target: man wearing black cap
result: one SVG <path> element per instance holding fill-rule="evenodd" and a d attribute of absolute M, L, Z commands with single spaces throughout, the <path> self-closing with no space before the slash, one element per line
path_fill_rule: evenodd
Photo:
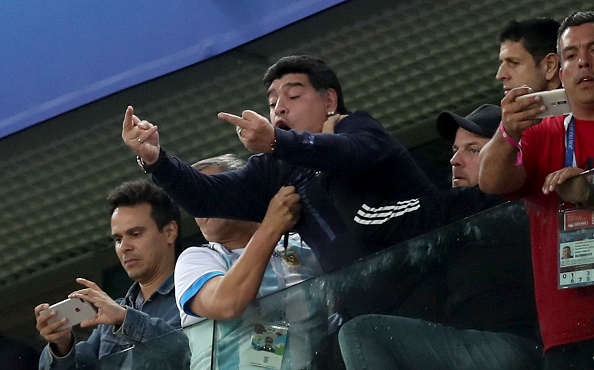
<path fill-rule="evenodd" d="M 399 316 L 369 315 L 360 316 L 345 324 L 339 334 L 340 345 L 347 369 L 373 368 L 474 369 L 540 369 L 542 361 L 542 349 L 538 332 L 529 248 L 528 222 L 520 204 L 505 209 L 505 216 L 482 217 L 480 223 L 471 221 L 457 235 L 448 235 L 447 254 L 436 271 L 432 272 L 407 300 L 395 309 L 394 314 Z M 433 223 L 443 225 L 465 216 L 473 208 L 482 210 L 503 202 L 502 197 L 486 195 L 477 187 L 479 167 L 478 153 L 495 132 L 501 119 L 501 109 L 494 105 L 483 105 L 465 117 L 449 112 L 442 112 L 437 119 L 437 129 L 441 136 L 453 141 L 452 172 L 452 189 L 443 193 L 419 198 L 418 209 L 390 220 L 392 236 L 398 238 L 397 229 L 409 229 L 416 224 L 416 230 L 429 229 Z M 431 293 L 435 294 L 433 300 L 423 299 Z M 501 230 L 507 230 L 502 237 Z"/>
<path fill-rule="evenodd" d="M 498 127 L 501 117 L 501 109 L 496 105 L 486 104 L 481 106 L 464 118 L 456 114 L 445 111 L 438 116 L 437 123 L 437 129 L 440 135 L 453 143 L 453 155 L 450 160 L 452 167 L 452 187 L 458 187 L 460 186 L 471 187 L 478 185 L 478 178 L 479 166 L 478 153 L 494 134 Z"/>

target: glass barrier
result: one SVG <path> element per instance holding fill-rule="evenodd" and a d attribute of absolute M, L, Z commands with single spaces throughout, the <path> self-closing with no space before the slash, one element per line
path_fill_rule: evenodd
<path fill-rule="evenodd" d="M 444 275 L 439 272 L 442 265 L 450 263 L 464 263 L 465 257 L 482 260 L 481 268 L 496 263 L 502 252 L 512 249 L 508 259 L 529 261 L 530 255 L 528 221 L 522 201 L 504 204 L 391 247 L 338 270 L 303 282 L 252 302 L 240 319 L 225 321 L 206 320 L 185 329 L 192 351 L 192 369 L 258 369 L 269 368 L 292 369 L 343 369 L 337 338 L 339 326 L 351 318 L 364 314 L 392 314 L 423 319 L 456 322 L 456 312 L 438 313 L 436 307 Z M 467 289 L 464 276 L 466 272 L 463 267 L 455 269 L 457 276 L 453 277 L 461 289 Z M 532 285 L 531 272 L 525 282 L 526 288 Z M 446 302 L 445 306 L 455 306 L 457 302 Z M 468 265 L 468 269 L 477 268 L 477 263 Z M 536 317 L 535 312 L 527 312 L 527 316 Z M 495 264 L 493 269 L 506 268 Z M 446 278 L 452 279 L 451 272 Z M 456 257 L 453 261 L 448 255 Z"/>
<path fill-rule="evenodd" d="M 505 269 L 508 262 L 499 265 L 495 263 L 503 254 L 511 261 L 530 260 L 528 221 L 522 202 L 504 204 L 391 247 L 337 270 L 303 282 L 251 302 L 240 319 L 225 321 L 205 320 L 186 328 L 181 332 L 172 333 L 157 340 L 137 345 L 126 351 L 102 359 L 92 368 L 107 369 L 238 369 L 343 369 L 337 335 L 341 324 L 354 317 L 364 314 L 391 314 L 437 321 L 455 321 L 457 312 L 437 312 L 436 307 L 457 306 L 453 301 L 437 303 L 442 288 L 453 281 L 460 290 L 476 288 L 467 286 L 466 275 L 472 276 L 472 268 L 480 268 L 488 275 L 490 270 Z M 444 275 L 441 269 L 449 264 L 456 264 L 453 278 L 451 271 Z M 189 342 L 191 354 L 184 348 L 186 337 Z M 480 327 L 481 315 L 472 314 Z M 521 282 L 527 287 L 531 286 L 532 279 Z M 536 317 L 535 312 L 526 312 L 527 318 Z M 464 265 L 470 259 L 481 262 Z M 473 302 L 465 302 L 471 309 Z M 504 272 L 514 275 L 515 271 Z M 494 280 L 493 285 L 502 283 Z"/>

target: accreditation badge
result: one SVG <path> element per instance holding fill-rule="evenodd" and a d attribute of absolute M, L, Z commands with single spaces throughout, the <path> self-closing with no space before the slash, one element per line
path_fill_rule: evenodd
<path fill-rule="evenodd" d="M 577 205 L 560 204 L 559 210 L 560 226 L 558 255 L 559 269 L 558 289 L 582 287 L 594 284 L 594 210 L 576 206 Z"/>
<path fill-rule="evenodd" d="M 288 325 L 273 325 L 255 324 L 251 339 L 251 345 L 248 353 L 250 364 L 265 368 L 280 369 L 282 364 L 287 339 L 288 329 Z"/>

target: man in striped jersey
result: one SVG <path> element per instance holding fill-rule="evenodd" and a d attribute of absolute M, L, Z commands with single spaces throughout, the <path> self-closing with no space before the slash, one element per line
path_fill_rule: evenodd
<path fill-rule="evenodd" d="M 438 231 L 435 239 L 440 241 L 427 250 L 423 264 L 434 263 L 438 256 L 444 256 L 435 270 L 431 271 L 404 301 L 395 306 L 391 316 L 379 315 L 362 315 L 345 324 L 339 334 L 340 345 L 347 369 L 370 368 L 468 368 L 501 369 L 537 369 L 541 367 L 542 353 L 538 332 L 530 258 L 527 219 L 521 205 L 515 204 L 498 211 L 464 221 L 464 227 L 452 227 Z M 437 128 L 442 137 L 453 141 L 452 172 L 452 189 L 442 193 L 391 205 L 384 203 L 379 207 L 370 207 L 355 218 L 377 232 L 388 233 L 383 237 L 401 241 L 415 233 L 419 234 L 467 216 L 473 207 L 479 211 L 504 202 L 501 197 L 484 194 L 478 187 L 479 160 L 478 153 L 496 131 L 501 118 L 501 109 L 493 105 L 483 105 L 464 118 L 449 112 L 444 112 L 438 117 Z M 432 243 L 431 236 L 423 235 L 417 242 L 408 244 L 424 246 Z M 412 246 L 405 250 L 410 255 Z"/>

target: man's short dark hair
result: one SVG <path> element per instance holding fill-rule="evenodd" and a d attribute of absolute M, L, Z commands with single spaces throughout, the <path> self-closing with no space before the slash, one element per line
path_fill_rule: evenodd
<path fill-rule="evenodd" d="M 557 30 L 559 29 L 559 23 L 553 19 L 549 18 L 542 18 L 537 18 L 527 19 L 522 21 L 512 20 L 505 24 L 500 33 L 498 42 L 502 43 L 506 41 L 521 42 L 523 46 L 531 55 L 537 64 L 550 53 L 556 53 Z"/>
<path fill-rule="evenodd" d="M 564 19 L 558 29 L 557 38 L 557 47 L 559 46 L 559 42 L 562 35 L 568 28 L 582 25 L 586 23 L 594 23 L 594 11 L 579 11 L 571 14 Z M 561 50 L 558 50 L 560 56 Z"/>
<path fill-rule="evenodd" d="M 287 74 L 306 74 L 313 88 L 320 94 L 324 94 L 331 88 L 335 90 L 337 94 L 337 113 L 343 114 L 347 113 L 343 97 L 341 85 L 334 71 L 329 68 L 324 61 L 316 57 L 305 55 L 294 55 L 290 56 L 286 56 L 280 59 L 268 69 L 263 78 L 263 85 L 267 88 L 271 85 L 273 81 L 281 78 Z"/>
<path fill-rule="evenodd" d="M 181 216 L 180 209 L 162 189 L 149 182 L 141 180 L 136 180 L 122 183 L 110 192 L 107 199 L 111 216 L 117 207 L 131 207 L 146 203 L 151 204 L 151 217 L 155 222 L 160 232 L 162 232 L 164 227 L 171 222 L 176 221 L 178 228 L 178 233 L 176 241 L 176 253 L 180 251 L 181 245 L 180 239 L 181 237 Z"/>

